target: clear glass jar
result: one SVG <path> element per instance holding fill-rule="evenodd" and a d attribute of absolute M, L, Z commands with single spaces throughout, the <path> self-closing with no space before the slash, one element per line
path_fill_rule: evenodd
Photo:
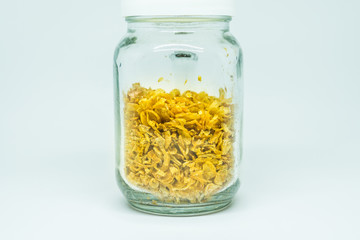
<path fill-rule="evenodd" d="M 221 210 L 230 204 L 239 187 L 239 168 L 242 152 L 242 123 L 243 103 L 242 52 L 235 38 L 229 31 L 230 16 L 139 16 L 127 17 L 128 31 L 115 50 L 114 60 L 116 155 L 116 173 L 118 185 L 129 202 L 136 209 L 147 212 L 166 215 L 198 215 Z"/>

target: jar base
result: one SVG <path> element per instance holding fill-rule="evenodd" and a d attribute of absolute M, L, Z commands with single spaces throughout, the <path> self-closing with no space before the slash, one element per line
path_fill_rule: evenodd
<path fill-rule="evenodd" d="M 240 184 L 239 180 L 235 181 L 232 185 L 220 192 L 211 197 L 207 202 L 197 203 L 193 203 L 179 204 L 166 202 L 162 201 L 155 196 L 149 193 L 138 191 L 132 188 L 123 180 L 118 171 L 116 171 L 117 182 L 119 186 L 129 203 L 131 207 L 139 211 L 143 212 L 157 215 L 174 216 L 193 216 L 209 214 L 221 211 L 230 206 L 233 198 L 235 194 L 239 188 Z"/>
<path fill-rule="evenodd" d="M 231 205 L 231 201 L 226 202 L 214 203 L 207 205 L 193 205 L 173 206 L 159 204 L 157 205 L 152 204 L 152 205 L 145 204 L 129 201 L 130 206 L 136 210 L 142 212 L 150 214 L 165 216 L 194 216 L 205 215 L 215 213 L 223 210 L 227 208 Z"/>

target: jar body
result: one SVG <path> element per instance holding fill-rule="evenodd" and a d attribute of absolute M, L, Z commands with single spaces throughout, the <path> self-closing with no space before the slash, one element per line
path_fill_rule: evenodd
<path fill-rule="evenodd" d="M 196 215 L 216 211 L 225 207 L 230 203 L 240 184 L 239 174 L 242 151 L 242 115 L 243 109 L 242 54 L 239 45 L 228 29 L 229 17 L 213 17 L 176 17 L 158 18 L 136 17 L 128 18 L 129 26 L 127 34 L 118 45 L 115 51 L 114 61 L 116 161 L 116 175 L 119 186 L 131 205 L 140 210 L 157 214 L 176 215 Z"/>

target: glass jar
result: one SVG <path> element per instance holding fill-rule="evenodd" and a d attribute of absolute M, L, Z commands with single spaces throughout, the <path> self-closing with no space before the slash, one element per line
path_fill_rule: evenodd
<path fill-rule="evenodd" d="M 165 215 L 196 215 L 219 211 L 230 204 L 239 187 L 239 168 L 242 152 L 242 123 L 243 103 L 242 52 L 235 38 L 229 31 L 230 16 L 223 15 L 193 16 L 127 16 L 128 31 L 115 50 L 114 63 L 116 154 L 116 173 L 118 185 L 132 207 L 142 211 Z"/>

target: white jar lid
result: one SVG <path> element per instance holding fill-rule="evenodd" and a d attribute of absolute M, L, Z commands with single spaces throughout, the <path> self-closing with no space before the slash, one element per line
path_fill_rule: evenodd
<path fill-rule="evenodd" d="M 155 16 L 159 15 L 162 16 L 185 15 L 222 15 L 233 16 L 235 7 L 235 0 L 121 0 L 121 11 L 123 16 Z"/>

